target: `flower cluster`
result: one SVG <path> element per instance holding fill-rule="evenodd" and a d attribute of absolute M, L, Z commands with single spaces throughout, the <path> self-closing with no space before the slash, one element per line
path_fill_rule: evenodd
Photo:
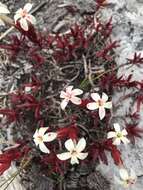
<path fill-rule="evenodd" d="M 94 110 L 99 109 L 99 116 L 101 120 L 105 117 L 105 108 L 110 109 L 112 108 L 112 102 L 107 102 L 108 98 L 107 94 L 105 93 L 102 94 L 102 98 L 99 97 L 101 96 L 97 93 L 92 93 L 91 95 L 92 99 L 96 102 L 92 102 L 87 104 L 87 108 L 90 110 Z M 80 105 L 82 103 L 81 99 L 75 96 L 80 95 L 84 92 L 80 89 L 76 89 L 72 90 L 73 86 L 69 86 L 66 88 L 66 92 L 62 91 L 61 90 L 60 98 L 64 98 L 64 99 L 61 103 L 61 108 L 64 110 L 70 100 L 73 104 Z"/>

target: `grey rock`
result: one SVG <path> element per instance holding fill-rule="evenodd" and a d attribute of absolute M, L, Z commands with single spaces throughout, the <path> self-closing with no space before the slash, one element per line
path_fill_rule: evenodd
<path fill-rule="evenodd" d="M 112 37 L 114 39 L 121 39 L 120 46 L 116 51 L 116 61 L 117 65 L 121 65 L 126 63 L 128 58 L 132 58 L 135 52 L 143 54 L 143 37 L 142 33 L 143 25 L 143 4 L 141 4 L 143 1 L 131 0 L 130 1 L 126 0 L 118 1 L 114 0 L 110 0 L 110 4 L 114 4 L 114 7 L 109 5 L 107 9 L 102 10 L 102 17 L 104 21 L 109 19 L 112 15 L 113 19 L 113 23 L 114 27 Z M 135 146 L 129 145 L 127 147 L 121 146 L 121 150 L 124 164 L 127 169 L 133 168 L 139 178 L 136 184 L 129 189 L 136 190 L 143 190 L 143 177 L 142 179 L 143 173 L 143 139 L 137 139 Z M 117 110 L 113 112 L 114 120 L 119 123 L 123 127 L 125 127 L 124 118 L 125 114 L 131 112 L 133 113 L 136 109 L 136 104 L 134 101 L 133 97 L 121 102 L 120 102 Z M 114 190 L 120 190 L 124 189 L 113 182 L 114 174 L 118 173 L 118 168 L 114 164 L 110 155 L 108 159 L 109 160 L 109 164 L 107 167 L 102 164 L 99 167 L 102 172 L 110 182 L 112 184 L 111 189 Z M 132 73 L 132 80 L 141 81 L 143 80 L 143 67 L 134 66 L 130 68 L 125 66 L 118 70 L 117 75 L 126 78 Z M 125 88 L 119 92 L 115 92 L 113 99 L 114 104 L 118 103 L 119 98 L 129 93 L 141 93 L 141 91 L 133 89 L 129 90 Z M 140 114 L 139 127 L 143 127 L 143 106 L 141 106 Z"/>

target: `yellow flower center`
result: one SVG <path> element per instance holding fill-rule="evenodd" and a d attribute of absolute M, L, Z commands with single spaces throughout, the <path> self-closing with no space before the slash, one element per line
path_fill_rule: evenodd
<path fill-rule="evenodd" d="M 70 93 L 66 93 L 66 98 L 70 100 L 72 98 L 72 94 Z"/>
<path fill-rule="evenodd" d="M 43 142 L 43 137 L 42 136 L 38 136 L 37 138 L 39 142 Z"/>
<path fill-rule="evenodd" d="M 25 10 L 23 10 L 22 15 L 23 19 L 27 14 L 27 11 Z"/>
<path fill-rule="evenodd" d="M 127 179 L 129 180 L 125 180 L 124 183 L 125 187 L 128 187 L 134 184 L 135 184 L 135 180 L 133 179 Z"/>
<path fill-rule="evenodd" d="M 120 132 L 118 132 L 117 135 L 118 139 L 119 138 L 123 137 L 122 133 Z"/>
<path fill-rule="evenodd" d="M 98 104 L 99 106 L 103 106 L 104 104 L 104 102 L 101 98 L 99 101 L 98 99 Z"/>
<path fill-rule="evenodd" d="M 72 156 L 76 156 L 77 155 L 77 151 L 75 150 L 74 149 L 71 153 Z"/>

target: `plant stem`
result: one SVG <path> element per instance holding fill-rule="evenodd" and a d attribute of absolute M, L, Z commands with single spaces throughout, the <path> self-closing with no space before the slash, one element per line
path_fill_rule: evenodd
<path fill-rule="evenodd" d="M 28 160 L 21 165 L 20 169 L 12 174 L 10 178 L 9 178 L 5 181 L 3 181 L 5 182 L 0 185 L 0 188 L 4 186 L 7 182 L 9 182 L 4 189 L 5 190 L 8 188 L 8 187 L 13 181 L 20 173 L 22 170 L 26 168 L 32 159 L 33 158 L 29 158 Z"/>
<path fill-rule="evenodd" d="M 5 22 L 3 23 L 9 24 L 11 26 L 15 25 L 14 24 L 13 20 L 9 17 L 5 15 L 0 15 L 0 19 L 3 21 Z"/>
<path fill-rule="evenodd" d="M 1 40 L 11 32 L 14 28 L 13 26 L 11 27 L 7 30 L 0 36 L 0 40 Z"/>
<path fill-rule="evenodd" d="M 115 68 L 111 69 L 108 70 L 100 74 L 96 77 L 92 79 L 94 81 L 98 79 L 104 75 L 112 71 L 114 71 L 128 64 L 124 64 L 122 65 L 116 66 Z M 81 83 L 79 87 L 79 88 L 83 89 L 87 87 L 90 83 L 88 79 L 86 77 Z"/>

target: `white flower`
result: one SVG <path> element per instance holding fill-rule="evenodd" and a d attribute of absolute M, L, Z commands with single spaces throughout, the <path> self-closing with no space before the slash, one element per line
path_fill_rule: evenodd
<path fill-rule="evenodd" d="M 61 91 L 60 98 L 61 98 L 65 99 L 61 102 L 61 108 L 64 110 L 70 100 L 73 104 L 80 105 L 81 103 L 81 99 L 78 97 L 75 96 L 80 95 L 84 92 L 82 90 L 78 89 L 73 89 L 73 86 L 69 86 L 67 87 L 65 92 L 63 91 Z"/>
<path fill-rule="evenodd" d="M 24 90 L 26 94 L 27 93 L 30 93 L 32 89 L 32 87 L 28 86 L 26 86 Z"/>
<path fill-rule="evenodd" d="M 70 163 L 73 165 L 74 164 L 79 164 L 79 160 L 77 159 L 84 160 L 88 155 L 88 153 L 83 153 L 81 152 L 85 149 L 86 145 L 86 142 L 84 138 L 81 138 L 76 145 L 76 142 L 71 139 L 70 139 L 65 142 L 65 146 L 66 148 L 69 152 L 62 153 L 57 155 L 57 156 L 60 160 L 64 160 L 71 159 Z"/>
<path fill-rule="evenodd" d="M 108 139 L 113 138 L 113 144 L 116 145 L 120 145 L 121 141 L 126 145 L 127 144 L 130 142 L 126 137 L 128 134 L 126 130 L 126 129 L 121 130 L 120 127 L 121 126 L 117 123 L 115 123 L 114 126 L 115 132 L 113 131 L 108 132 L 107 137 Z"/>
<path fill-rule="evenodd" d="M 7 6 L 1 3 L 0 4 L 0 15 L 7 14 L 11 13 L 10 12 L 7 8 Z M 2 19 L 0 19 L 0 25 L 4 25 L 4 23 Z"/>
<path fill-rule="evenodd" d="M 104 93 L 102 93 L 102 97 L 101 99 L 98 93 L 92 93 L 91 96 L 92 98 L 95 102 L 88 103 L 87 106 L 88 109 L 91 110 L 99 109 L 99 116 L 101 121 L 105 116 L 105 108 L 110 109 L 112 108 L 112 103 L 111 101 L 107 102 L 108 98 L 108 96 Z"/>
<path fill-rule="evenodd" d="M 125 188 L 127 188 L 131 186 L 136 183 L 137 179 L 137 177 L 134 170 L 132 169 L 130 169 L 130 176 L 127 171 L 127 170 L 122 168 L 122 169 L 119 170 L 120 178 L 119 178 L 115 176 L 114 175 L 115 182 L 116 182 L 121 185 Z"/>
<path fill-rule="evenodd" d="M 17 11 L 14 17 L 15 22 L 16 24 L 18 20 L 20 24 L 20 25 L 23 30 L 28 31 L 28 26 L 29 22 L 34 25 L 35 23 L 36 25 L 36 20 L 34 16 L 33 16 L 28 12 L 32 9 L 32 5 L 31 3 L 27 3 L 22 10 L 22 8 L 21 8 Z"/>
<path fill-rule="evenodd" d="M 34 141 L 37 147 L 38 145 L 40 149 L 40 150 L 45 153 L 50 153 L 49 149 L 48 149 L 44 143 L 45 142 L 50 142 L 54 140 L 55 138 L 56 140 L 57 135 L 58 134 L 54 132 L 50 132 L 46 133 L 46 132 L 48 129 L 48 127 L 42 127 L 39 129 L 37 129 L 33 137 L 34 137 Z"/>

